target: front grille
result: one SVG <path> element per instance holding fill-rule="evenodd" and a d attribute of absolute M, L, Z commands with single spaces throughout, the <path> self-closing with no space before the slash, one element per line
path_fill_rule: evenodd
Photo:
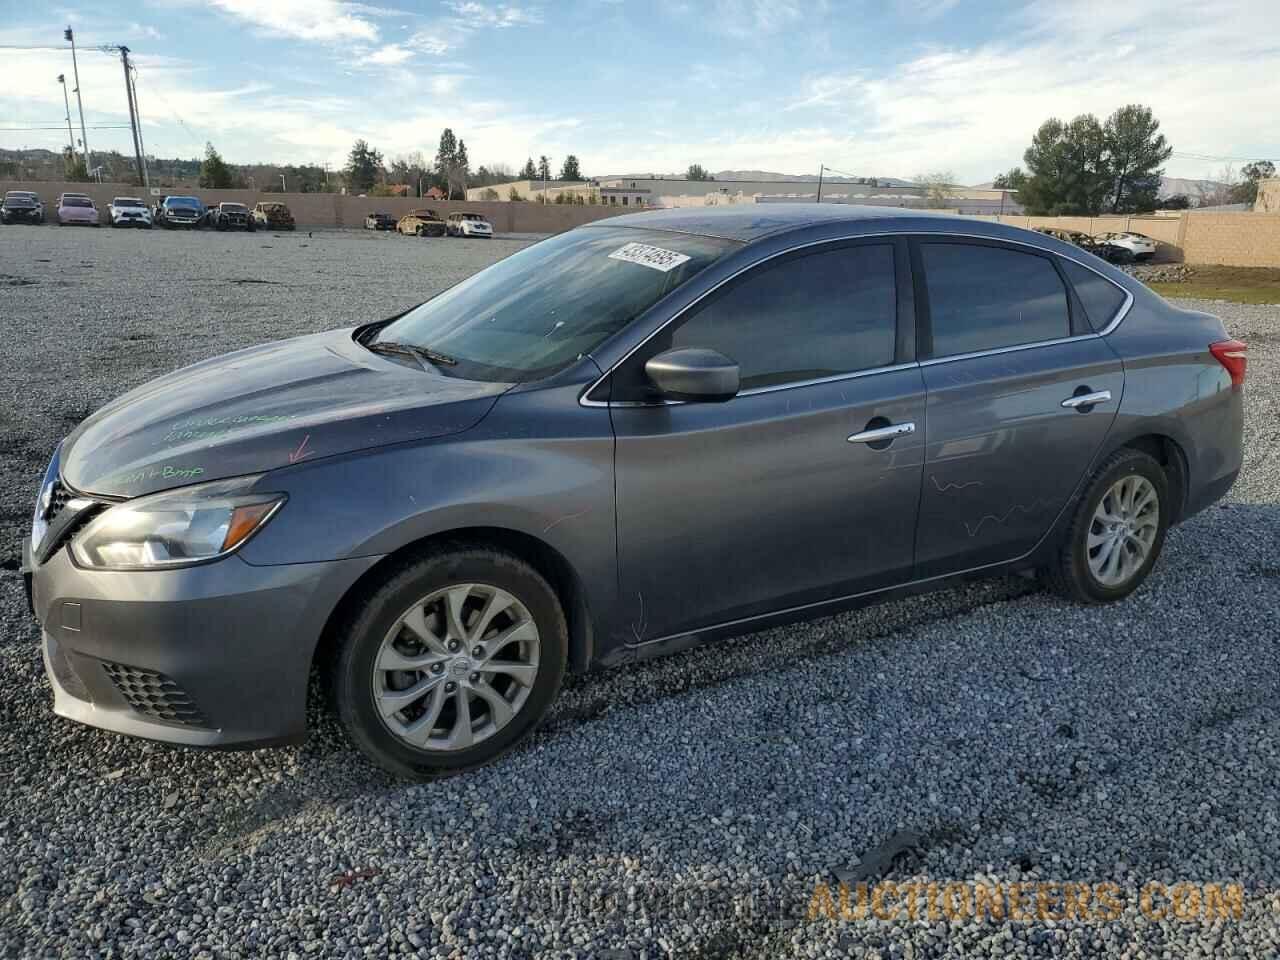
<path fill-rule="evenodd" d="M 51 524 L 56 517 L 65 507 L 68 501 L 72 499 L 72 496 L 60 480 L 54 480 L 50 492 L 50 503 L 44 519 Z"/>
<path fill-rule="evenodd" d="M 163 722 L 193 726 L 207 726 L 207 720 L 191 698 L 175 681 L 163 674 L 104 660 L 103 668 L 130 707 L 140 714 Z"/>

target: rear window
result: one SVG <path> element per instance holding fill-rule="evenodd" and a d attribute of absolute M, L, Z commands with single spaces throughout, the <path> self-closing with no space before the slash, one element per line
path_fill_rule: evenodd
<path fill-rule="evenodd" d="M 66 207 L 88 207 L 92 206 L 91 200 L 77 197 L 71 197 L 69 198 L 64 198 L 62 205 Z"/>
<path fill-rule="evenodd" d="M 930 242 L 921 244 L 932 331 L 932 356 L 938 357 L 988 350 L 1066 337 L 1070 335 L 1070 319 L 1066 290 L 1052 262 L 1046 257 L 993 246 L 975 244 Z"/>
<path fill-rule="evenodd" d="M 227 212 L 246 212 L 247 208 L 243 205 L 238 203 L 222 203 L 220 206 L 222 211 Z"/>
<path fill-rule="evenodd" d="M 1116 285 L 1094 271 L 1064 258 L 1060 263 L 1084 309 L 1091 326 L 1095 332 L 1104 329 L 1116 315 L 1126 299 L 1126 293 Z"/>

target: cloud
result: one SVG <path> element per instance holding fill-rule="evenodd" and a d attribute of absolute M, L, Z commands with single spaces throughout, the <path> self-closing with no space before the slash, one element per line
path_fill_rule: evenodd
<path fill-rule="evenodd" d="M 377 40 L 379 33 L 378 28 L 368 17 L 371 8 L 338 0 L 211 0 L 211 5 L 218 10 L 244 21 L 267 33 L 301 40 L 331 42 L 359 40 L 372 42 Z"/>
<path fill-rule="evenodd" d="M 368 63 L 381 66 L 392 66 L 400 64 L 414 57 L 415 52 L 399 44 L 391 44 L 368 54 L 364 61 Z"/>

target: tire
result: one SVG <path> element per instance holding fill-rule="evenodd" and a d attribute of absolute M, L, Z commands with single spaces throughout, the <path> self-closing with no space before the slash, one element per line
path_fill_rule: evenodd
<path fill-rule="evenodd" d="M 1092 604 L 1112 602 L 1128 596 L 1144 582 L 1159 557 L 1168 528 L 1172 506 L 1167 478 L 1161 465 L 1146 453 L 1125 447 L 1109 456 L 1096 470 L 1074 512 L 1070 526 L 1054 560 L 1042 572 L 1042 579 L 1050 589 L 1071 600 Z M 1110 541 L 1104 513 L 1130 525 L 1119 527 L 1119 540 Z M 1128 510 L 1123 502 L 1126 488 L 1133 495 Z M 1154 492 L 1154 507 L 1146 505 L 1147 491 Z M 1104 559 L 1114 554 L 1114 569 Z M 1138 563 L 1139 548 L 1146 550 Z"/>
<path fill-rule="evenodd" d="M 337 628 L 337 649 L 329 664 L 329 689 L 339 720 L 354 743 L 367 757 L 391 773 L 407 778 L 426 779 L 459 773 L 489 763 L 524 740 L 540 722 L 557 695 L 567 664 L 568 641 L 565 617 L 555 593 L 544 578 L 520 559 L 496 549 L 460 544 L 405 562 L 353 607 Z M 463 633 L 475 629 L 488 602 L 515 601 L 494 611 L 485 638 L 517 631 L 520 639 L 484 652 L 488 663 L 523 664 L 525 681 L 489 668 L 475 654 L 476 637 L 463 637 L 459 650 L 451 654 L 446 646 L 458 629 L 445 627 L 443 590 L 459 591 L 469 584 L 460 619 Z M 391 656 L 433 658 L 441 669 L 379 670 L 379 659 Z M 421 686 L 424 691 L 385 719 L 377 698 Z M 413 642 L 414 632 L 401 624 L 417 611 L 420 627 L 430 633 L 431 647 Z M 491 711 L 495 695 L 515 711 L 507 718 Z M 465 723 L 461 711 L 465 700 L 471 723 Z M 417 735 L 417 745 L 405 738 Z"/>

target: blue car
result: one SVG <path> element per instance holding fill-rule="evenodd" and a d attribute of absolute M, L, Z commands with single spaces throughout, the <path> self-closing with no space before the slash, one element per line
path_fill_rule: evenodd
<path fill-rule="evenodd" d="M 198 228 L 203 225 L 208 211 L 197 197 L 183 196 L 169 196 L 164 199 L 160 207 L 158 220 L 161 225 L 168 229 L 181 227 Z"/>

